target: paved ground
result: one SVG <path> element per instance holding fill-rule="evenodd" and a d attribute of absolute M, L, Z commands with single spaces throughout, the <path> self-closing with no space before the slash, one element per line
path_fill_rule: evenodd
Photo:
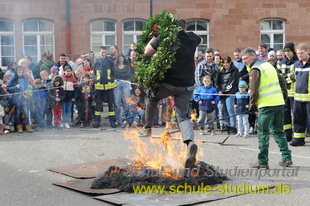
<path fill-rule="evenodd" d="M 120 128 L 114 130 L 108 127 L 107 120 L 104 120 L 102 130 L 96 129 L 83 130 L 76 128 L 61 131 L 51 130 L 29 134 L 25 133 L 21 134 L 14 133 L 0 136 L 0 172 L 1 176 L 0 181 L 0 199 L 1 205 L 10 205 L 14 206 L 25 205 L 39 206 L 46 205 L 90 205 L 94 206 L 101 205 L 108 205 L 110 204 L 93 199 L 89 196 L 63 188 L 52 185 L 52 183 L 71 179 L 68 177 L 45 170 L 48 168 L 76 164 L 85 162 L 102 160 L 116 158 L 132 157 L 134 152 L 127 148 L 133 143 L 124 140 L 123 133 L 124 130 Z M 262 177 L 261 180 L 277 184 L 281 182 L 291 187 L 291 193 L 279 195 L 273 194 L 251 194 L 243 195 L 200 205 L 308 205 L 310 200 L 309 194 L 310 192 L 310 142 L 308 137 L 305 147 L 292 148 L 294 166 L 299 166 L 297 177 Z M 231 136 L 223 146 L 217 144 L 224 139 L 227 135 L 203 136 L 199 136 L 196 131 L 196 139 L 204 140 L 207 142 L 198 144 L 203 153 L 203 160 L 213 165 L 218 166 L 223 169 L 233 169 L 237 166 L 244 169 L 249 168 L 249 163 L 256 161 L 257 155 L 257 139 L 254 134 L 249 138 L 238 138 Z M 281 168 L 278 164 L 280 157 L 279 149 L 272 138 L 270 146 L 270 169 Z M 154 129 L 154 133 L 158 133 L 162 132 L 163 128 Z"/>

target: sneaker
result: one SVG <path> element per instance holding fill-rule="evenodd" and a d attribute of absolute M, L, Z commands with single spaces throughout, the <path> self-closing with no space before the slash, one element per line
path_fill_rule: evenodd
<path fill-rule="evenodd" d="M 117 127 L 116 122 L 111 122 L 110 125 L 111 123 L 111 128 L 116 128 Z"/>
<path fill-rule="evenodd" d="M 4 130 L 4 134 L 10 133 L 10 131 L 8 130 Z"/>
<path fill-rule="evenodd" d="M 249 134 L 244 134 L 243 138 L 244 137 L 245 138 L 249 138 Z"/>
<path fill-rule="evenodd" d="M 305 138 L 295 138 L 291 141 L 290 145 L 293 146 L 304 146 L 305 144 Z"/>
<path fill-rule="evenodd" d="M 196 144 L 192 141 L 190 141 L 188 145 L 187 152 L 187 156 L 185 162 L 185 168 L 193 168 L 194 164 L 195 166 L 196 159 L 196 155 L 198 148 Z"/>
<path fill-rule="evenodd" d="M 249 133 L 252 134 L 253 134 L 253 127 L 250 127 Z"/>
<path fill-rule="evenodd" d="M 206 133 L 204 129 L 199 129 L 199 135 L 205 135 Z"/>
<path fill-rule="evenodd" d="M 137 126 L 137 122 L 133 122 L 131 125 L 132 128 L 136 128 Z"/>
<path fill-rule="evenodd" d="M 93 128 L 99 128 L 99 124 L 95 124 L 97 123 L 93 124 Z"/>
<path fill-rule="evenodd" d="M 287 161 L 283 161 L 282 159 L 279 163 L 280 166 L 284 167 L 288 167 L 292 165 L 293 163 L 291 160 Z"/>
<path fill-rule="evenodd" d="M 241 137 L 241 135 L 242 134 L 238 133 L 234 136 L 237 137 Z"/>
<path fill-rule="evenodd" d="M 63 127 L 61 126 L 56 126 L 56 129 L 59 130 L 63 130 Z"/>
<path fill-rule="evenodd" d="M 260 164 L 257 162 L 253 164 L 250 164 L 251 169 L 252 168 L 263 169 L 269 169 L 268 163 L 267 165 Z"/>
<path fill-rule="evenodd" d="M 84 128 L 85 126 L 86 125 L 82 122 L 81 124 L 80 122 L 80 128 Z"/>
<path fill-rule="evenodd" d="M 69 123 L 65 123 L 64 125 L 66 129 L 69 129 L 70 127 Z"/>
<path fill-rule="evenodd" d="M 152 129 L 150 128 L 146 128 L 142 127 L 139 131 L 139 136 L 142 137 L 149 137 L 153 134 L 150 133 L 152 133 Z"/>

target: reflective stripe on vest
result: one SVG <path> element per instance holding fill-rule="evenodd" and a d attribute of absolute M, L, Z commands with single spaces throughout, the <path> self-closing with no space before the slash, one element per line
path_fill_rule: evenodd
<path fill-rule="evenodd" d="M 260 75 L 259 96 L 257 102 L 258 108 L 266 107 L 270 106 L 274 106 L 285 105 L 284 100 L 281 88 L 279 84 L 279 80 L 277 74 L 277 72 L 271 64 L 266 62 L 261 62 L 259 61 L 252 66 L 252 68 L 256 68 L 260 70 L 261 75 Z"/>

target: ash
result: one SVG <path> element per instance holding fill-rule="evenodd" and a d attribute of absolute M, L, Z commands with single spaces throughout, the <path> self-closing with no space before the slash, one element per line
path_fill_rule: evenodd
<path fill-rule="evenodd" d="M 219 184 L 228 179 L 228 177 L 221 173 L 217 172 L 213 166 L 206 163 L 201 160 L 195 167 L 190 170 L 189 169 L 181 176 L 178 175 L 178 178 L 166 177 L 160 175 L 152 170 L 145 170 L 141 169 L 139 173 L 133 173 L 131 167 L 121 168 L 111 166 L 105 173 L 94 180 L 92 184 L 91 189 L 110 189 L 112 188 L 131 193 L 133 192 L 133 186 L 142 186 L 165 185 L 165 188 L 168 190 L 171 185 L 175 186 L 187 184 L 193 186 L 199 186 L 200 184 L 209 185 Z"/>

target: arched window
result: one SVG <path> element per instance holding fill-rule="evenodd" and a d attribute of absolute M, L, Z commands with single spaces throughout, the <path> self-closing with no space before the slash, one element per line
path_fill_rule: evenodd
<path fill-rule="evenodd" d="M 205 50 L 209 47 L 209 21 L 201 20 L 190 20 L 186 21 L 186 29 L 187 31 L 191 31 L 203 38 L 203 44 L 199 45 L 198 47 L 198 51 L 202 51 L 204 54 Z"/>
<path fill-rule="evenodd" d="M 125 55 L 129 48 L 131 43 L 137 43 L 139 38 L 142 34 L 142 26 L 143 28 L 146 24 L 146 21 L 144 20 L 127 20 L 123 22 L 123 44 L 123 52 Z"/>
<path fill-rule="evenodd" d="M 98 56 L 100 46 L 106 46 L 107 48 L 107 52 L 109 51 L 109 47 L 116 44 L 116 25 L 115 21 L 106 19 L 100 19 L 98 20 L 93 20 L 90 25 L 91 37 L 91 50 L 95 52 Z"/>
<path fill-rule="evenodd" d="M 0 67 L 3 66 L 3 67 L 7 66 L 9 62 L 14 61 L 15 57 L 15 52 L 14 47 L 15 43 L 14 38 L 14 25 L 13 21 L 6 20 L 0 19 L 0 59 L 1 57 Z"/>
<path fill-rule="evenodd" d="M 281 20 L 273 19 L 269 19 L 267 20 L 261 20 L 260 25 L 260 33 L 261 33 L 260 37 L 260 41 L 268 46 L 268 48 L 273 48 L 276 50 L 283 49 L 283 48 L 285 41 L 285 21 Z"/>
<path fill-rule="evenodd" d="M 36 63 L 40 60 L 42 52 L 43 53 L 50 53 L 54 54 L 54 26 L 53 22 L 49 20 L 39 19 L 32 19 L 30 20 L 25 20 L 23 23 L 23 55 L 28 54 L 26 55 L 30 55 L 32 58 L 32 62 Z"/>

